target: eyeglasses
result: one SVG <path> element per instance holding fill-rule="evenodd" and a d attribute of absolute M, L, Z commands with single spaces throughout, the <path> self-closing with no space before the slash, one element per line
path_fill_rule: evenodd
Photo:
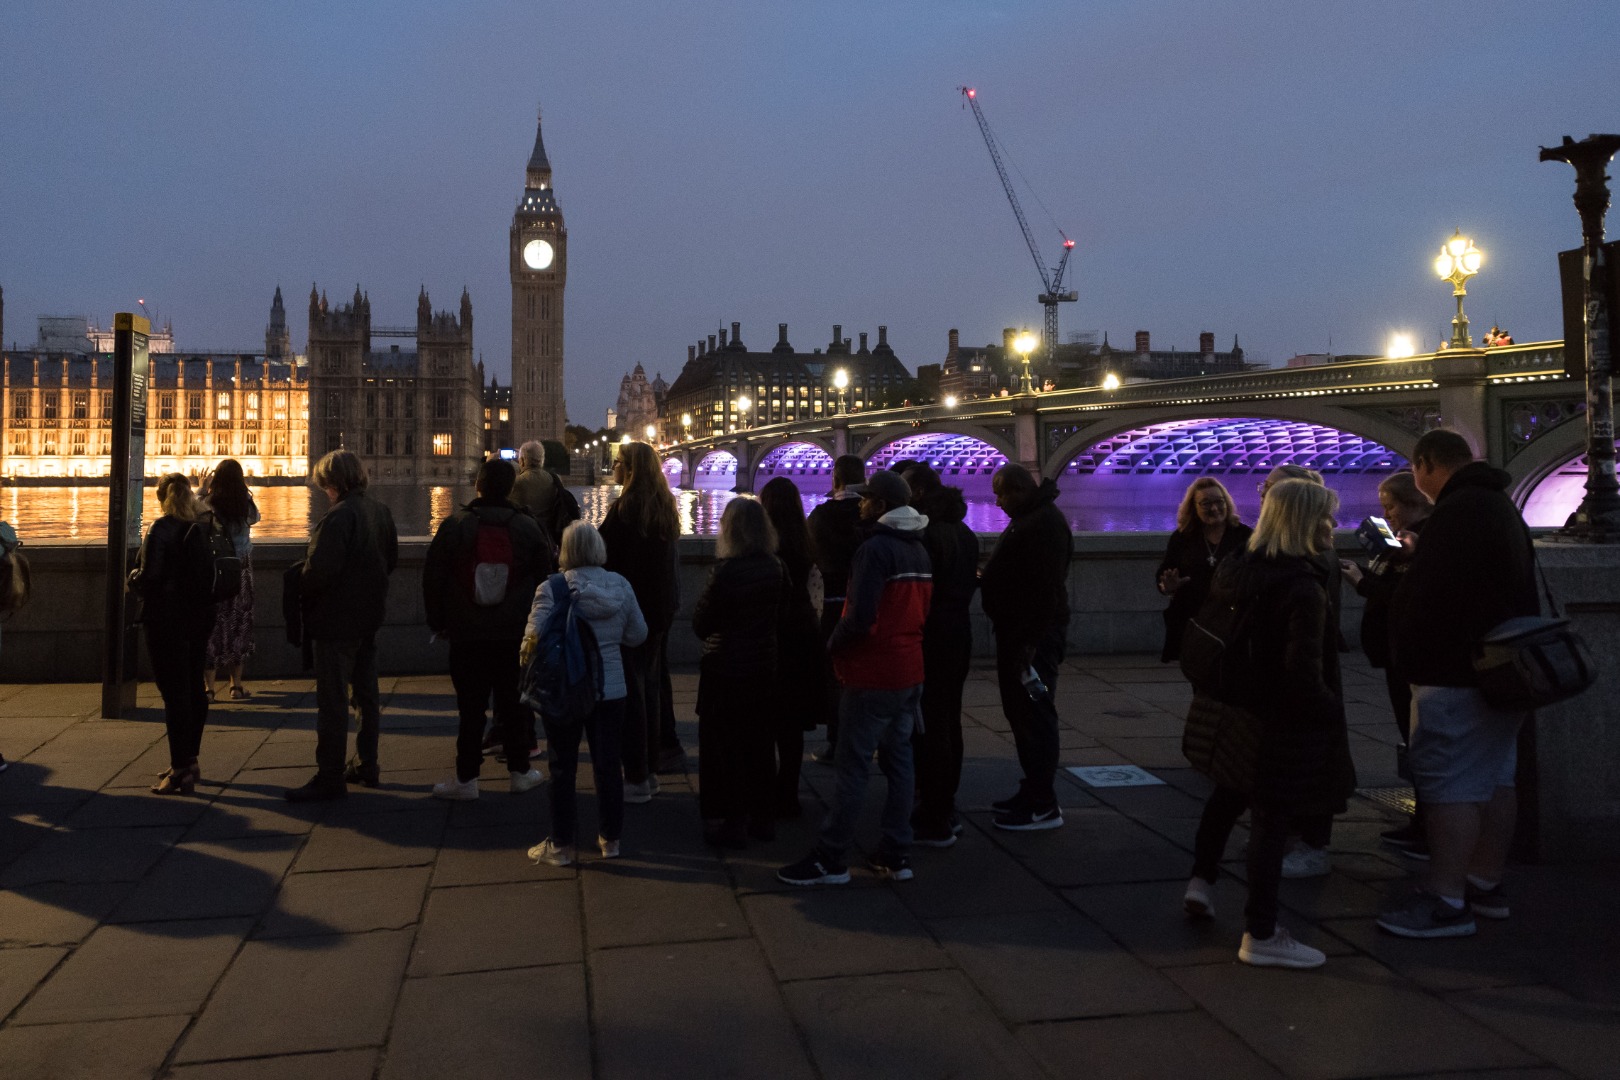
<path fill-rule="evenodd" d="M 1225 508 L 1227 504 L 1224 499 L 1215 499 L 1213 500 L 1199 500 L 1195 503 L 1198 509 L 1209 510 L 1220 509 Z"/>

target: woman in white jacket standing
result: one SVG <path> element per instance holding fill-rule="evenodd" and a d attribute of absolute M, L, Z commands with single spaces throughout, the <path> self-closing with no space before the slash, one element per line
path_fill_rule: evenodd
<path fill-rule="evenodd" d="M 550 789 L 551 835 L 528 851 L 531 858 L 558 867 L 572 864 L 576 857 L 575 779 L 581 735 L 587 740 L 591 754 L 599 816 L 598 846 L 604 859 L 619 856 L 623 820 L 624 788 L 621 761 L 626 692 L 621 647 L 639 645 L 647 638 L 647 625 L 628 580 L 603 568 L 607 552 L 601 535 L 593 525 L 576 521 L 564 530 L 559 555 L 561 574 L 596 639 L 602 670 L 602 698 L 584 721 L 541 715 L 547 739 L 551 779 Z M 554 603 L 550 578 L 537 588 L 522 649 L 525 663 L 531 654 Z"/>

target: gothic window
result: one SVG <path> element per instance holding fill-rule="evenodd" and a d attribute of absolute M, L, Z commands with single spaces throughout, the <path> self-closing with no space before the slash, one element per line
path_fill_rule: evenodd
<path fill-rule="evenodd" d="M 540 336 L 540 355 L 548 358 L 551 354 L 549 333 L 542 333 Z"/>
<path fill-rule="evenodd" d="M 450 414 L 450 393 L 434 393 L 434 410 L 433 415 L 435 419 L 447 419 Z"/>
<path fill-rule="evenodd" d="M 384 432 L 384 438 L 383 442 L 385 455 L 392 456 L 395 450 L 395 439 L 394 432 Z"/>
<path fill-rule="evenodd" d="M 72 454 L 82 456 L 87 453 L 87 433 L 84 429 L 76 430 L 72 433 L 72 439 L 71 450 Z"/>
<path fill-rule="evenodd" d="M 200 455 L 202 452 L 201 433 L 193 429 L 187 433 L 187 453 L 191 455 Z"/>
<path fill-rule="evenodd" d="M 188 393 L 187 411 L 189 420 L 203 420 L 203 394 L 199 392 Z"/>
<path fill-rule="evenodd" d="M 255 431 L 249 431 L 244 434 L 244 454 L 250 456 L 257 456 L 259 452 L 258 443 L 258 433 Z"/>
<path fill-rule="evenodd" d="M 391 390 L 385 392 L 383 398 L 384 415 L 386 419 L 394 420 L 396 413 L 395 393 Z"/>
<path fill-rule="evenodd" d="M 535 317 L 536 299 L 531 292 L 526 298 L 527 317 L 531 319 Z"/>
<path fill-rule="evenodd" d="M 170 431 L 164 431 L 159 433 L 158 440 L 158 450 L 160 454 L 165 456 L 172 455 L 174 451 L 174 434 Z"/>
<path fill-rule="evenodd" d="M 368 456 L 375 455 L 376 451 L 376 432 L 368 431 L 365 435 L 365 452 Z"/>
<path fill-rule="evenodd" d="M 307 432 L 299 432 L 297 439 L 297 446 L 296 455 L 303 457 L 307 457 L 308 453 L 308 436 Z"/>
<path fill-rule="evenodd" d="M 112 391 L 103 391 L 101 394 L 101 418 L 105 420 L 111 420 L 113 417 L 114 403 Z"/>
<path fill-rule="evenodd" d="M 259 419 L 259 413 L 260 397 L 258 392 L 249 392 L 244 397 L 244 419 L 249 422 L 257 423 Z"/>
<path fill-rule="evenodd" d="M 433 434 L 432 443 L 432 451 L 435 456 L 451 456 L 453 446 L 453 439 L 451 434 L 442 432 Z"/>
<path fill-rule="evenodd" d="M 271 442 L 271 451 L 274 456 L 286 456 L 288 447 L 287 433 L 282 430 L 277 430 L 272 433 Z"/>
<path fill-rule="evenodd" d="M 25 431 L 15 430 L 11 434 L 10 447 L 11 445 L 10 453 L 15 456 L 27 455 L 27 435 Z"/>
<path fill-rule="evenodd" d="M 46 390 L 41 393 L 42 405 L 42 417 L 46 420 L 57 420 L 58 392 L 53 390 Z"/>
<path fill-rule="evenodd" d="M 88 418 L 88 391 L 73 391 L 71 397 L 72 419 L 83 420 Z"/>
<path fill-rule="evenodd" d="M 13 391 L 12 400 L 12 420 L 27 420 L 29 416 L 30 401 L 28 392 L 23 390 Z"/>
<path fill-rule="evenodd" d="M 222 391 L 217 394 L 216 402 L 217 406 L 216 419 L 228 422 L 231 418 L 231 397 L 229 391 Z"/>
<path fill-rule="evenodd" d="M 414 432 L 405 432 L 403 436 L 403 453 L 408 456 L 414 455 Z"/>
<path fill-rule="evenodd" d="M 404 396 L 404 419 L 415 419 L 415 395 L 413 391 L 407 391 Z"/>
<path fill-rule="evenodd" d="M 377 395 L 375 391 L 367 391 L 365 395 L 365 415 L 367 419 L 375 419 L 377 416 Z"/>
<path fill-rule="evenodd" d="M 341 419 L 343 414 L 342 403 L 342 395 L 337 391 L 327 391 L 327 397 L 326 414 L 329 419 Z"/>
<path fill-rule="evenodd" d="M 551 317 L 551 297 L 549 293 L 541 295 L 540 302 L 540 318 L 549 320 Z"/>
<path fill-rule="evenodd" d="M 285 421 L 287 418 L 287 394 L 284 392 L 276 392 L 273 397 L 273 419 L 277 421 Z"/>
<path fill-rule="evenodd" d="M 53 456 L 57 454 L 56 431 L 53 429 L 46 429 L 43 439 L 42 453 L 47 456 Z"/>

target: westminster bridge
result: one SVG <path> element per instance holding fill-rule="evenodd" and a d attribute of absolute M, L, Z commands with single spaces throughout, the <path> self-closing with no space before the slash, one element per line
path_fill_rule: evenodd
<path fill-rule="evenodd" d="M 903 459 L 929 460 L 949 483 L 985 492 L 992 471 L 1011 460 L 1076 492 L 1107 477 L 1180 476 L 1261 474 L 1287 461 L 1314 468 L 1333 478 L 1380 477 L 1404 465 L 1418 436 L 1439 425 L 1460 431 L 1486 460 L 1510 472 L 1515 502 L 1549 520 L 1573 508 L 1584 473 L 1584 382 L 1565 373 L 1563 344 L 1555 341 L 1477 350 L 1449 350 L 1406 358 L 1366 360 L 1011 396 L 893 409 L 872 410 L 749 428 L 676 443 L 663 448 L 666 473 L 678 487 L 753 492 L 775 475 L 821 484 L 836 456 L 853 452 L 878 468 Z"/>

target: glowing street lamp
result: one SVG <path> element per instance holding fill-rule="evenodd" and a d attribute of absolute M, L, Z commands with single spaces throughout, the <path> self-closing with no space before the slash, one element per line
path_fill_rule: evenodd
<path fill-rule="evenodd" d="M 845 394 L 850 382 L 850 377 L 847 369 L 839 368 L 833 374 L 833 384 L 837 392 L 838 414 L 845 413 Z"/>
<path fill-rule="evenodd" d="M 691 427 L 693 422 L 693 418 L 691 412 L 684 412 L 681 417 L 681 422 L 683 429 L 683 438 L 689 441 L 691 437 Z"/>
<path fill-rule="evenodd" d="M 1014 340 L 1013 347 L 1022 357 L 1023 368 L 1021 393 L 1033 394 L 1034 390 L 1031 373 L 1029 355 L 1038 343 L 1036 339 L 1026 328 Z"/>
<path fill-rule="evenodd" d="M 1121 384 L 1121 380 L 1117 374 L 1110 372 L 1105 374 L 1101 384 L 1101 388 L 1106 391 L 1113 391 L 1118 389 Z"/>
<path fill-rule="evenodd" d="M 645 428 L 645 433 L 650 443 L 656 440 L 657 430 L 656 425 L 652 424 L 648 424 Z"/>
<path fill-rule="evenodd" d="M 1403 359 L 1415 356 L 1416 350 L 1412 336 L 1405 333 L 1398 333 L 1391 336 L 1387 351 L 1387 357 L 1393 359 Z"/>
<path fill-rule="evenodd" d="M 1454 231 L 1454 236 L 1444 243 L 1434 265 L 1435 270 L 1440 279 L 1453 283 L 1457 309 L 1457 313 L 1452 323 L 1453 332 L 1450 344 L 1452 348 L 1473 348 L 1468 329 L 1468 322 L 1463 309 L 1463 299 L 1466 294 L 1465 283 L 1479 272 L 1483 261 L 1483 253 L 1475 247 L 1471 239 L 1462 235 L 1459 230 Z"/>
<path fill-rule="evenodd" d="M 953 409 L 958 405 L 958 398 L 954 395 L 946 395 L 944 399 L 944 404 L 946 408 Z"/>

